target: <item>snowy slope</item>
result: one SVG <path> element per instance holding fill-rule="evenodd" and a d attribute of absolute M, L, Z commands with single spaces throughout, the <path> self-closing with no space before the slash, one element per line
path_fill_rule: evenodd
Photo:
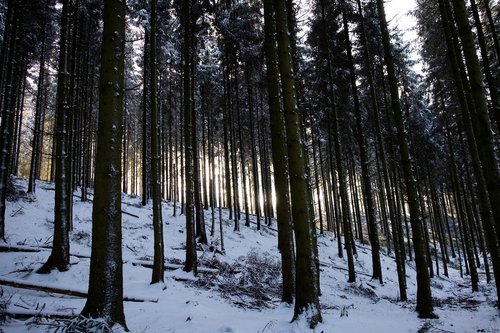
<path fill-rule="evenodd" d="M 407 264 L 409 303 L 397 302 L 398 294 L 397 276 L 393 257 L 382 255 L 384 286 L 370 279 L 371 256 L 369 246 L 357 244 L 358 256 L 356 261 L 357 283 L 347 283 L 347 262 L 337 256 L 336 240 L 326 234 L 319 237 L 319 248 L 321 267 L 321 304 L 324 321 L 313 332 L 500 332 L 500 315 L 494 304 L 494 286 L 481 281 L 479 293 L 471 294 L 469 279 L 461 279 L 457 270 L 450 268 L 450 278 L 436 277 L 432 282 L 438 320 L 420 320 L 414 311 L 416 286 L 413 263 Z M 248 296 L 231 294 L 221 282 L 228 277 L 203 274 L 197 279 L 179 269 L 166 271 L 165 285 L 150 285 L 151 269 L 133 265 L 134 260 L 151 258 L 153 234 L 151 208 L 140 206 L 140 199 L 123 195 L 123 210 L 139 217 L 123 214 L 124 291 L 125 297 L 137 297 L 158 302 L 125 302 L 125 313 L 128 327 L 131 332 L 224 332 L 253 333 L 312 332 L 304 321 L 290 323 L 294 308 L 279 303 L 279 297 L 272 296 L 264 301 L 265 307 L 257 308 Z M 87 292 L 89 262 L 91 231 L 91 202 L 83 203 L 75 196 L 74 215 L 74 229 L 71 236 L 71 254 L 72 267 L 67 273 L 55 271 L 48 275 L 40 275 L 33 272 L 48 258 L 49 250 L 37 252 L 0 252 L 0 278 L 28 282 Z M 53 223 L 53 184 L 39 183 L 35 197 L 8 203 L 6 230 L 7 244 L 29 246 L 50 246 Z M 233 232 L 234 222 L 227 219 L 227 212 L 223 210 L 225 255 L 199 250 L 198 256 L 205 265 L 217 261 L 241 268 L 231 279 L 240 282 L 250 253 L 259 260 L 269 260 L 269 268 L 279 260 L 276 231 L 266 228 L 257 232 L 255 225 L 247 229 L 241 222 L 241 232 Z M 37 311 L 41 313 L 79 313 L 86 299 L 52 293 L 1 286 L 3 291 L 0 301 L 10 312 Z M 163 207 L 165 254 L 170 263 L 179 263 L 184 259 L 184 216 L 172 217 L 173 206 L 166 202 Z M 5 332 L 44 332 L 50 327 L 47 320 L 26 320 L 8 319 L 0 327 Z M 215 235 L 208 240 L 218 247 L 220 242 L 217 214 Z M 210 211 L 206 211 L 207 231 L 210 232 Z M 26 189 L 27 183 L 23 180 L 17 180 L 17 186 Z"/>

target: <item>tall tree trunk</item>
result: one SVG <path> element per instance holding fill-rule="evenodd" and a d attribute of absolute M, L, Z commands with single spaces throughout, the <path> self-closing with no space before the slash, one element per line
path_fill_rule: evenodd
<path fill-rule="evenodd" d="M 380 248 L 378 230 L 376 220 L 372 186 L 370 180 L 368 156 L 366 146 L 364 133 L 362 123 L 362 118 L 357 88 L 354 64 L 349 37 L 348 24 L 345 10 L 342 15 L 345 34 L 346 47 L 348 56 L 352 94 L 354 99 L 354 110 L 356 119 L 357 135 L 358 142 L 360 153 L 361 173 L 363 185 L 363 197 L 365 198 L 367 209 L 366 216 L 370 241 L 372 249 L 372 279 L 378 279 L 380 283 L 383 283 L 380 259 Z"/>
<path fill-rule="evenodd" d="M 150 69 L 150 42 L 151 33 L 147 27 L 145 30 L 144 42 L 143 84 L 143 95 L 142 106 L 143 110 L 142 115 L 142 161 L 141 159 L 142 167 L 141 169 L 142 173 L 142 205 L 145 206 L 150 198 L 150 154 L 149 156 L 150 147 L 148 123 L 149 119 L 148 114 L 149 88 L 148 76 L 151 76 Z"/>
<path fill-rule="evenodd" d="M 498 162 L 496 154 L 495 143 L 489 117 L 488 110 L 484 93 L 481 71 L 475 47 L 474 40 L 468 19 L 467 12 L 464 0 L 452 0 L 453 8 L 464 55 L 473 102 L 475 107 L 474 110 L 469 110 L 474 129 L 479 155 L 483 169 L 484 175 L 491 204 L 496 230 L 500 230 L 500 174 Z"/>
<path fill-rule="evenodd" d="M 495 52 L 497 61 L 500 61 L 500 44 L 498 36 L 495 22 L 491 11 L 490 2 L 489 0 L 483 0 L 484 6 L 485 6 L 485 10 L 488 21 L 491 37 L 493 39 L 493 43 L 495 48 Z"/>
<path fill-rule="evenodd" d="M 254 209 L 257 221 L 257 228 L 260 229 L 260 219 L 261 217 L 260 212 L 259 187 L 257 155 L 256 148 L 255 131 L 254 120 L 255 118 L 254 113 L 253 92 L 252 87 L 252 83 L 250 79 L 250 71 L 247 67 L 246 75 L 247 87 L 248 102 L 249 108 L 249 119 L 250 135 L 251 145 L 252 167 L 252 175 L 254 191 Z M 278 94 L 279 92 L 279 86 L 278 88 Z"/>
<path fill-rule="evenodd" d="M 123 306 L 122 234 L 121 219 L 121 152 L 123 129 L 124 89 L 125 31 L 126 7 L 125 1 L 119 0 L 107 0 L 104 5 L 104 19 L 103 38 L 101 56 L 98 140 L 95 173 L 95 187 L 92 218 L 92 242 L 88 296 L 87 301 L 82 311 L 82 315 L 93 318 L 101 318 L 109 324 L 119 324 L 126 328 Z"/>
<path fill-rule="evenodd" d="M 308 200 L 309 196 L 309 190 L 305 152 L 303 145 L 300 116 L 297 104 L 297 97 L 295 87 L 295 80 L 293 68 L 293 60 L 290 45 L 290 35 L 288 27 L 286 4 L 284 0 L 274 0 L 278 50 L 278 59 L 279 69 L 282 81 L 282 89 L 286 134 L 287 142 L 288 162 L 290 177 L 291 205 L 295 233 L 297 254 L 296 265 L 296 297 L 294 315 L 294 320 L 304 313 L 311 328 L 315 327 L 322 319 L 319 306 L 318 271 L 316 267 L 313 245 L 314 238 Z"/>
<path fill-rule="evenodd" d="M 473 15 L 476 29 L 477 36 L 477 40 L 480 48 L 481 57 L 483 66 L 483 70 L 490 95 L 491 103 L 491 108 L 490 113 L 491 119 L 495 121 L 497 126 L 497 130 L 500 135 L 500 106 L 498 98 L 498 91 L 497 91 L 499 83 L 494 80 L 486 46 L 486 42 L 482 24 L 479 14 L 477 5 L 475 0 L 470 0 Z"/>
<path fill-rule="evenodd" d="M 431 293 L 429 272 L 427 266 L 428 259 L 426 256 L 424 239 L 423 238 L 425 232 L 422 227 L 422 216 L 419 208 L 417 190 L 415 182 L 415 174 L 413 169 L 407 140 L 405 135 L 403 117 L 399 97 L 398 87 L 388 28 L 383 0 L 377 0 L 377 6 L 381 30 L 384 49 L 384 56 L 388 77 L 391 96 L 391 105 L 396 127 L 400 153 L 410 213 L 410 220 L 413 236 L 413 244 L 415 252 L 415 259 L 417 274 L 417 304 L 416 309 L 421 318 L 434 318 L 438 317 L 433 313 L 433 306 Z"/>
<path fill-rule="evenodd" d="M 346 179 L 342 156 L 342 146 L 340 141 L 339 122 L 339 117 L 337 108 L 335 104 L 335 96 L 333 96 L 333 72 L 330 48 L 328 44 L 328 34 L 326 30 L 325 11 L 324 0 L 320 0 L 321 11 L 322 29 L 321 33 L 323 42 L 321 46 L 324 54 L 327 60 L 327 75 L 328 79 L 327 84 L 328 88 L 326 89 L 329 100 L 329 108 L 328 112 L 331 122 L 332 134 L 333 144 L 335 151 L 335 156 L 336 170 L 338 174 L 338 182 L 340 198 L 339 206 L 340 217 L 342 220 L 344 235 L 344 242 L 348 263 L 348 274 L 349 272 L 348 282 L 355 282 L 356 279 L 354 266 L 353 251 L 354 243 L 352 243 L 352 231 L 350 217 L 350 206 L 347 188 Z"/>
<path fill-rule="evenodd" d="M 70 248 L 69 237 L 70 222 L 68 218 L 68 203 L 67 196 L 69 195 L 67 182 L 71 181 L 67 173 L 67 153 L 69 149 L 67 146 L 67 115 L 69 107 L 68 103 L 69 65 L 68 45 L 69 13 L 69 0 L 64 0 L 61 19 L 60 48 L 58 68 L 57 86 L 56 117 L 55 138 L 56 142 L 55 157 L 55 194 L 54 217 L 54 232 L 52 250 L 47 262 L 36 272 L 41 273 L 49 273 L 54 267 L 61 271 L 65 271 L 70 268 L 69 257 Z"/>
<path fill-rule="evenodd" d="M 271 131 L 272 156 L 273 160 L 277 210 L 278 236 L 278 247 L 281 254 L 282 274 L 283 282 L 282 297 L 282 301 L 291 304 L 293 301 L 295 282 L 292 224 L 292 218 L 290 208 L 289 175 L 287 161 L 287 152 L 284 116 L 280 106 L 280 91 L 279 74 L 277 64 L 277 50 L 275 37 L 276 29 L 273 12 L 274 10 L 272 1 L 264 1 L 265 39 L 265 49 L 267 69 L 267 81 L 268 97 Z"/>
<path fill-rule="evenodd" d="M 28 193 L 35 193 L 37 173 L 39 164 L 41 157 L 41 152 L 42 122 L 44 107 L 45 74 L 45 70 L 46 36 L 45 30 L 47 25 L 47 19 L 48 13 L 45 13 L 44 18 L 42 42 L 41 47 L 39 65 L 39 74 L 37 82 L 37 94 L 35 110 L 35 120 L 33 136 L 32 151 L 30 165 L 30 169 L 28 187 Z"/>
<path fill-rule="evenodd" d="M 483 147 L 484 142 L 479 138 L 476 142 L 476 137 L 481 136 L 487 142 L 492 133 L 477 133 L 485 129 L 483 127 L 489 125 L 488 115 L 484 120 L 484 108 L 482 115 L 482 127 L 474 126 L 474 117 L 481 113 L 473 108 L 481 108 L 466 97 L 466 91 L 468 83 L 466 78 L 462 78 L 460 64 L 457 41 L 454 35 L 454 26 L 451 21 L 451 9 L 449 3 L 443 0 L 439 0 L 439 5 L 444 32 L 450 61 L 463 120 L 473 166 L 476 179 L 481 215 L 485 229 L 486 239 L 491 256 L 497 291 L 497 298 L 500 299 L 500 248 L 498 244 L 497 224 L 499 215 L 495 215 L 493 208 L 495 205 L 494 197 L 489 192 L 490 189 L 494 190 L 495 184 L 495 179 L 490 177 L 491 173 L 496 174 L 499 172 L 489 169 L 493 166 L 482 163 L 486 160 L 494 159 L 494 153 L 487 147 Z M 481 99 L 479 95 L 483 92 L 477 92 L 477 81 L 474 101 L 478 100 L 481 105 Z M 468 36 L 463 30 L 466 30 L 467 24 L 462 23 L 462 33 Z M 469 54 L 470 63 L 476 63 L 472 58 L 474 57 Z M 492 162 L 494 168 L 497 162 Z M 470 37 L 464 39 L 469 41 Z M 478 89 L 482 89 L 481 84 Z M 497 201 L 496 206 L 500 206 Z M 497 305 L 500 306 L 500 300 Z M 492 152 L 493 156 L 489 156 Z M 497 212 L 500 207 L 497 207 Z"/>
<path fill-rule="evenodd" d="M 197 274 L 197 256 L 196 249 L 194 193 L 194 160 L 195 154 L 194 150 L 193 133 L 195 129 L 193 126 L 192 112 L 193 106 L 193 86 L 192 82 L 193 76 L 193 47 L 192 14 L 192 4 L 191 0 L 185 0 L 183 6 L 182 11 L 184 28 L 183 61 L 183 93 L 184 101 L 183 105 L 184 109 L 184 138 L 185 160 L 184 164 L 185 172 L 185 187 L 186 205 L 185 209 L 186 221 L 186 257 L 184 271 Z"/>
<path fill-rule="evenodd" d="M 6 26 L 3 43 L 2 56 L 6 57 L 5 73 L 1 70 L 0 93 L 0 103 L 2 115 L 1 119 L 0 134 L 1 138 L 0 143 L 0 239 L 5 239 L 5 220 L 6 204 L 7 184 L 9 180 L 9 175 L 8 168 L 10 160 L 14 129 L 15 107 L 15 98 L 13 83 L 15 79 L 15 70 L 19 65 L 15 60 L 17 47 L 16 43 L 22 12 L 21 4 L 17 0 L 9 1 L 9 11 L 12 11 L 12 17 L 6 22 L 11 24 Z M 0 66 L 3 66 L 3 62 Z"/>
<path fill-rule="evenodd" d="M 162 201 L 161 187 L 160 144 L 159 140 L 160 124 L 158 117 L 157 96 L 157 62 L 156 58 L 157 48 L 156 38 L 157 30 L 157 0 L 151 0 L 150 25 L 150 50 L 149 54 L 150 58 L 150 113 L 151 117 L 150 121 L 151 145 L 151 174 L 153 214 L 154 242 L 154 253 L 152 275 L 151 283 L 164 282 L 164 247 L 163 232 L 162 209 L 161 201 Z"/>

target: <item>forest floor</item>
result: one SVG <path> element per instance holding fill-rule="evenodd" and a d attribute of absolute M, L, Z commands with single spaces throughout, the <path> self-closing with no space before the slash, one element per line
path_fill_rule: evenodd
<path fill-rule="evenodd" d="M 432 279 L 432 291 L 435 302 L 435 311 L 439 319 L 429 320 L 419 319 L 414 311 L 416 292 L 414 262 L 407 262 L 408 302 L 398 302 L 398 284 L 394 258 L 382 252 L 384 284 L 371 280 L 371 258 L 369 245 L 356 244 L 358 254 L 355 263 L 358 280 L 354 283 L 347 283 L 347 261 L 338 257 L 336 240 L 329 232 L 318 236 L 321 275 L 321 306 L 324 321 L 311 331 L 304 320 L 290 322 L 294 307 L 280 303 L 280 270 L 276 230 L 264 226 L 259 232 L 254 224 L 245 228 L 243 213 L 240 232 L 234 232 L 234 221 L 228 220 L 228 211 L 222 210 L 225 254 L 212 250 L 220 248 L 220 234 L 217 209 L 215 235 L 210 237 L 211 211 L 205 211 L 210 246 L 199 249 L 200 266 L 208 268 L 195 277 L 179 268 L 184 258 L 185 235 L 184 216 L 173 217 L 172 203 L 164 203 L 163 210 L 165 253 L 169 268 L 165 273 L 165 284 L 150 285 L 151 270 L 141 265 L 153 257 L 153 231 L 151 206 L 142 207 L 139 197 L 123 196 L 123 226 L 124 296 L 145 302 L 125 302 L 124 306 L 127 325 L 131 332 L 193 332 L 258 333 L 307 332 L 342 333 L 359 332 L 500 332 L 500 313 L 495 307 L 494 283 L 486 284 L 484 273 L 480 274 L 480 291 L 472 294 L 469 277 L 461 278 L 456 264 L 450 267 L 449 277 L 437 276 Z M 56 293 L 48 287 L 87 293 L 91 239 L 91 202 L 82 202 L 75 196 L 73 215 L 74 223 L 71 235 L 71 269 L 66 272 L 54 271 L 46 276 L 34 273 L 49 257 L 53 230 L 53 184 L 39 182 L 35 196 L 26 196 L 27 181 L 17 179 L 15 183 L 20 193 L 18 200 L 7 202 L 6 225 L 6 244 L 19 248 L 0 251 L 0 332 L 8 333 L 53 331 L 69 321 L 49 319 L 45 315 L 55 314 L 62 317 L 78 314 L 85 304 L 85 298 Z M 45 287 L 46 291 L 6 286 L 11 281 Z M 20 252 L 35 246 L 38 252 Z M 25 318 L 33 314 L 37 317 Z"/>

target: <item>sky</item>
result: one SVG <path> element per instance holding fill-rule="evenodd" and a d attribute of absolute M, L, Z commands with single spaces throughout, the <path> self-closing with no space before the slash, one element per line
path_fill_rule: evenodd
<path fill-rule="evenodd" d="M 417 37 L 417 33 L 415 29 L 417 23 L 415 17 L 409 14 L 410 11 L 416 8 L 416 0 L 385 0 L 386 18 L 390 25 L 393 29 L 397 27 L 403 34 L 402 39 L 410 43 L 415 48 L 410 57 L 411 59 L 416 61 L 412 68 L 418 73 L 422 73 L 422 63 L 419 62 L 420 58 L 418 52 L 418 46 L 416 43 Z"/>
<path fill-rule="evenodd" d="M 392 27 L 396 27 L 396 26 L 402 30 L 404 34 L 404 38 L 409 41 L 416 38 L 416 32 L 410 30 L 416 25 L 416 21 L 414 17 L 408 14 L 408 12 L 416 8 L 416 2 L 413 0 L 387 0 L 385 3 L 386 13 L 387 19 Z"/>

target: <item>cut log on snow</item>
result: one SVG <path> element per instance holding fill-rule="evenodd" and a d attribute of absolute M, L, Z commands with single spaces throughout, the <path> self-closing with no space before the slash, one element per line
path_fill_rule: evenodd
<path fill-rule="evenodd" d="M 36 252 L 47 251 L 51 250 L 51 246 L 40 246 L 42 247 L 26 246 L 12 245 L 6 244 L 0 244 L 0 252 Z M 83 254 L 77 253 L 71 253 L 70 256 L 73 256 L 79 258 L 89 259 L 90 255 Z"/>
<path fill-rule="evenodd" d="M 152 261 L 140 260 L 134 260 L 130 262 L 134 265 L 139 265 L 147 268 L 151 268 L 153 267 L 153 263 Z M 210 268 L 202 267 L 198 267 L 198 272 L 201 273 L 215 274 L 219 274 L 219 270 Z M 179 264 L 173 264 L 165 263 L 164 265 L 164 269 L 169 270 L 173 270 L 180 269 L 184 268 L 184 266 Z"/>
<path fill-rule="evenodd" d="M 0 277 L 0 285 L 8 286 L 16 288 L 27 289 L 52 293 L 62 294 L 70 296 L 85 298 L 87 297 L 87 292 L 79 290 L 64 289 L 49 285 L 44 285 L 31 283 L 27 283 L 22 281 Z M 144 298 L 133 296 L 128 295 L 124 295 L 123 301 L 134 302 L 158 302 L 158 298 Z"/>
<path fill-rule="evenodd" d="M 46 249 L 44 248 L 40 248 L 25 246 L 12 245 L 4 244 L 0 244 L 0 252 L 35 252 L 46 251 Z"/>
<path fill-rule="evenodd" d="M 35 317 L 53 318 L 60 319 L 69 319 L 78 315 L 74 313 L 67 313 L 52 311 L 42 310 L 20 309 L 6 309 L 3 314 L 9 317 L 16 319 L 27 319 Z"/>

